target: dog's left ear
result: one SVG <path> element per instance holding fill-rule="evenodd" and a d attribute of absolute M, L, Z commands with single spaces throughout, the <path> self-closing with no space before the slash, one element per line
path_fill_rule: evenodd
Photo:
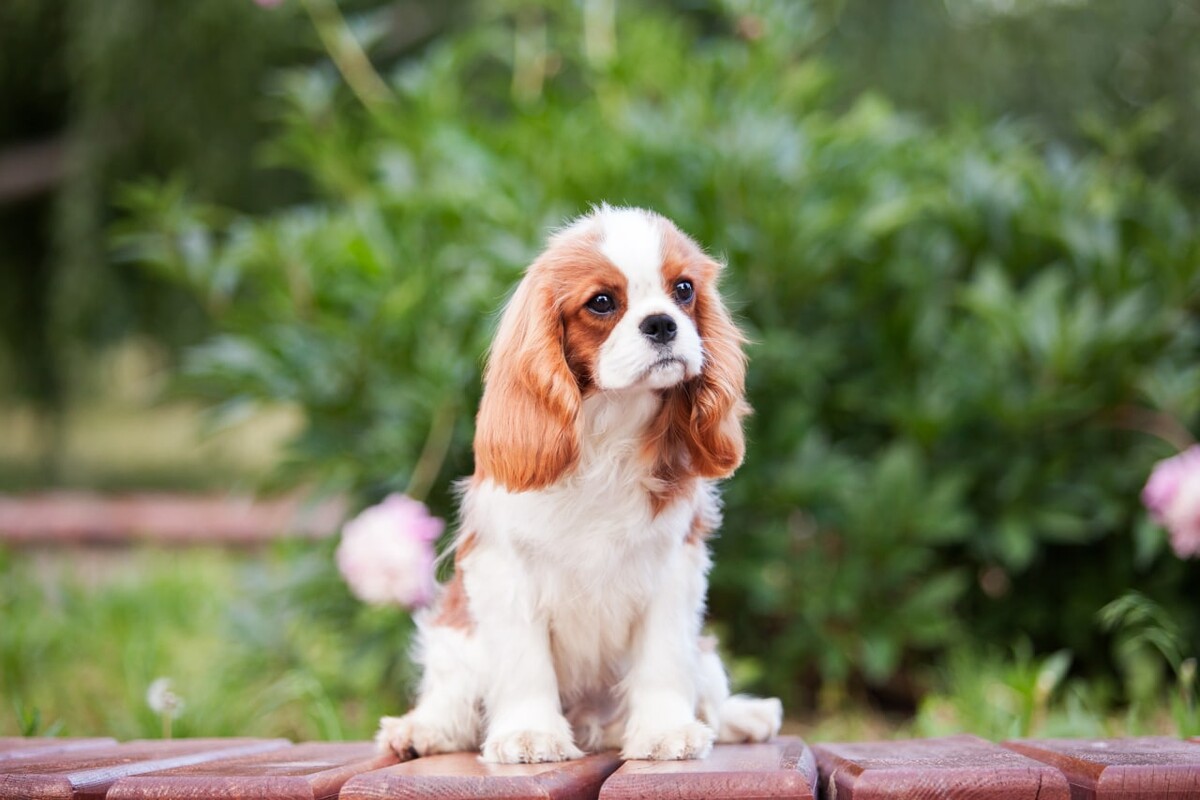
<path fill-rule="evenodd" d="M 676 435 L 688 451 L 692 472 L 706 478 L 725 478 L 741 464 L 745 450 L 742 420 L 751 410 L 745 399 L 746 356 L 742 348 L 746 340 L 725 307 L 717 291 L 717 278 L 722 265 L 706 258 L 707 278 L 698 284 L 695 302 L 695 318 L 704 353 L 704 365 L 700 376 L 685 383 L 667 396 Z"/>

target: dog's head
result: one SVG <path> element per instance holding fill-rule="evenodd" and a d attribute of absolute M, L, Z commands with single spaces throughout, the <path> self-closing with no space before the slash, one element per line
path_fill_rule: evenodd
<path fill-rule="evenodd" d="M 649 458 L 670 465 L 672 472 L 711 478 L 728 476 L 739 464 L 744 450 L 740 418 L 749 410 L 743 401 L 745 365 L 741 336 L 720 299 L 716 285 L 721 266 L 664 217 L 645 210 L 604 205 L 552 236 L 546 249 L 529 268 L 506 307 L 490 353 L 475 439 L 476 473 L 517 492 L 547 487 L 574 469 L 580 455 L 580 414 L 583 398 L 594 392 L 657 391 L 663 398 L 662 410 L 648 434 Z"/>

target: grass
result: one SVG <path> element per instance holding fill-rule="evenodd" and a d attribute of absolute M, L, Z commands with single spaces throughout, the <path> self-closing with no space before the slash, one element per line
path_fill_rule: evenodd
<path fill-rule="evenodd" d="M 59 733 L 63 735 L 108 735 L 123 739 L 161 736 L 162 720 L 147 706 L 146 691 L 156 678 L 168 676 L 186 705 L 172 727 L 176 736 L 284 736 L 297 739 L 367 738 L 381 712 L 399 710 L 385 707 L 386 694 L 369 685 L 370 669 L 348 664 L 355 647 L 336 631 L 295 614 L 280 614 L 278 599 L 288 592 L 295 558 L 278 552 L 254 555 L 215 550 L 169 551 L 146 549 L 3 554 L 0 558 L 0 688 L 6 713 L 0 713 L 0 735 Z"/>
<path fill-rule="evenodd" d="M 401 668 L 409 620 L 396 612 L 355 609 L 328 568 L 328 543 L 253 553 L 208 549 L 122 549 L 0 552 L 0 734 L 108 735 L 123 739 L 161 736 L 164 723 L 147 705 L 146 690 L 157 677 L 168 677 L 186 705 L 171 729 L 175 736 L 282 736 L 296 740 L 369 738 L 380 714 L 403 711 L 408 675 Z M 1177 733 L 1165 704 L 1136 713 L 1113 707 L 1114 687 L 1087 684 L 1068 677 L 1069 658 L 1063 654 L 1039 657 L 1019 646 L 1012 651 L 954 651 L 939 668 L 936 685 L 913 717 L 888 716 L 856 703 L 789 717 L 785 730 L 816 741 L 880 739 L 971 732 L 995 739 L 1026 735 L 1105 736 Z"/>

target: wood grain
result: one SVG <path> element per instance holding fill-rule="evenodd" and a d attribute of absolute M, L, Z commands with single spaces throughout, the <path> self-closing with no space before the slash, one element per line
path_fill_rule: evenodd
<path fill-rule="evenodd" d="M 7 759 L 33 758 L 104 746 L 116 745 L 116 740 L 109 738 L 67 738 L 45 737 L 0 737 L 0 765 Z"/>
<path fill-rule="evenodd" d="M 595 800 L 605 779 L 621 765 L 615 754 L 596 754 L 580 760 L 551 764 L 515 765 L 484 764 L 475 753 L 458 753 L 421 758 L 352 778 L 343 787 L 339 797 L 343 800 L 382 800 L 386 798 L 435 798 L 442 800 L 489 797 L 515 800 Z"/>
<path fill-rule="evenodd" d="M 396 756 L 379 754 L 373 742 L 350 743 L 307 743 L 262 753 L 212 761 L 119 779 L 107 792 L 107 800 L 174 800 L 256 798 L 263 800 L 317 800 L 336 797 L 343 784 L 354 775 L 396 764 Z"/>
<path fill-rule="evenodd" d="M 816 797 L 817 770 L 813 753 L 802 740 L 794 737 L 781 737 L 764 744 L 718 745 L 707 759 L 692 761 L 628 761 L 605 783 L 600 794 L 601 800 L 649 800 L 653 798 L 665 798 L 669 800 L 699 800 L 703 798 L 794 798 L 798 800 L 811 800 Z"/>
<path fill-rule="evenodd" d="M 7 761 L 0 765 L 0 800 L 37 798 L 41 800 L 64 798 L 103 798 L 107 789 L 118 779 L 131 775 L 185 766 L 211 760 L 262 752 L 289 746 L 288 740 L 232 738 L 228 739 L 193 739 L 137 741 L 112 746 L 73 751 L 29 759 Z"/>
<path fill-rule="evenodd" d="M 1004 742 L 1005 747 L 1056 767 L 1064 773 L 1071 784 L 1073 800 L 1145 800 L 1168 797 L 1172 800 L 1200 800 L 1200 748 L 1192 743 L 1166 737 L 1142 737 L 1138 738 L 1083 740 L 1048 739 L 1038 740 L 1023 739 Z"/>
<path fill-rule="evenodd" d="M 917 800 L 924 798 L 953 798 L 965 800 L 1068 800 L 1071 790 L 1060 771 L 974 736 L 954 736 L 933 739 L 862 743 L 813 744 L 825 797 L 840 800 L 882 800 L 886 798 Z"/>

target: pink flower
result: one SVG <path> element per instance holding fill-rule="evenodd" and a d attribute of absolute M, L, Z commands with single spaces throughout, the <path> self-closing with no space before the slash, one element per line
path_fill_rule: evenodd
<path fill-rule="evenodd" d="M 1173 550 L 1181 558 L 1200 557 L 1200 445 L 1194 445 L 1176 456 L 1160 461 L 1155 467 L 1142 492 L 1142 500 L 1154 519 L 1168 529 Z"/>
<path fill-rule="evenodd" d="M 284 0 L 254 0 L 255 3 L 261 7 L 268 8 L 272 8 L 280 5 Z"/>
<path fill-rule="evenodd" d="M 392 494 L 376 505 L 367 508 L 343 526 L 341 541 L 336 552 L 337 567 L 354 595 L 364 602 L 374 605 L 396 604 L 411 609 L 427 604 L 435 591 L 434 563 L 435 559 L 434 543 L 444 528 L 444 521 L 430 515 L 425 505 L 404 495 Z"/>

